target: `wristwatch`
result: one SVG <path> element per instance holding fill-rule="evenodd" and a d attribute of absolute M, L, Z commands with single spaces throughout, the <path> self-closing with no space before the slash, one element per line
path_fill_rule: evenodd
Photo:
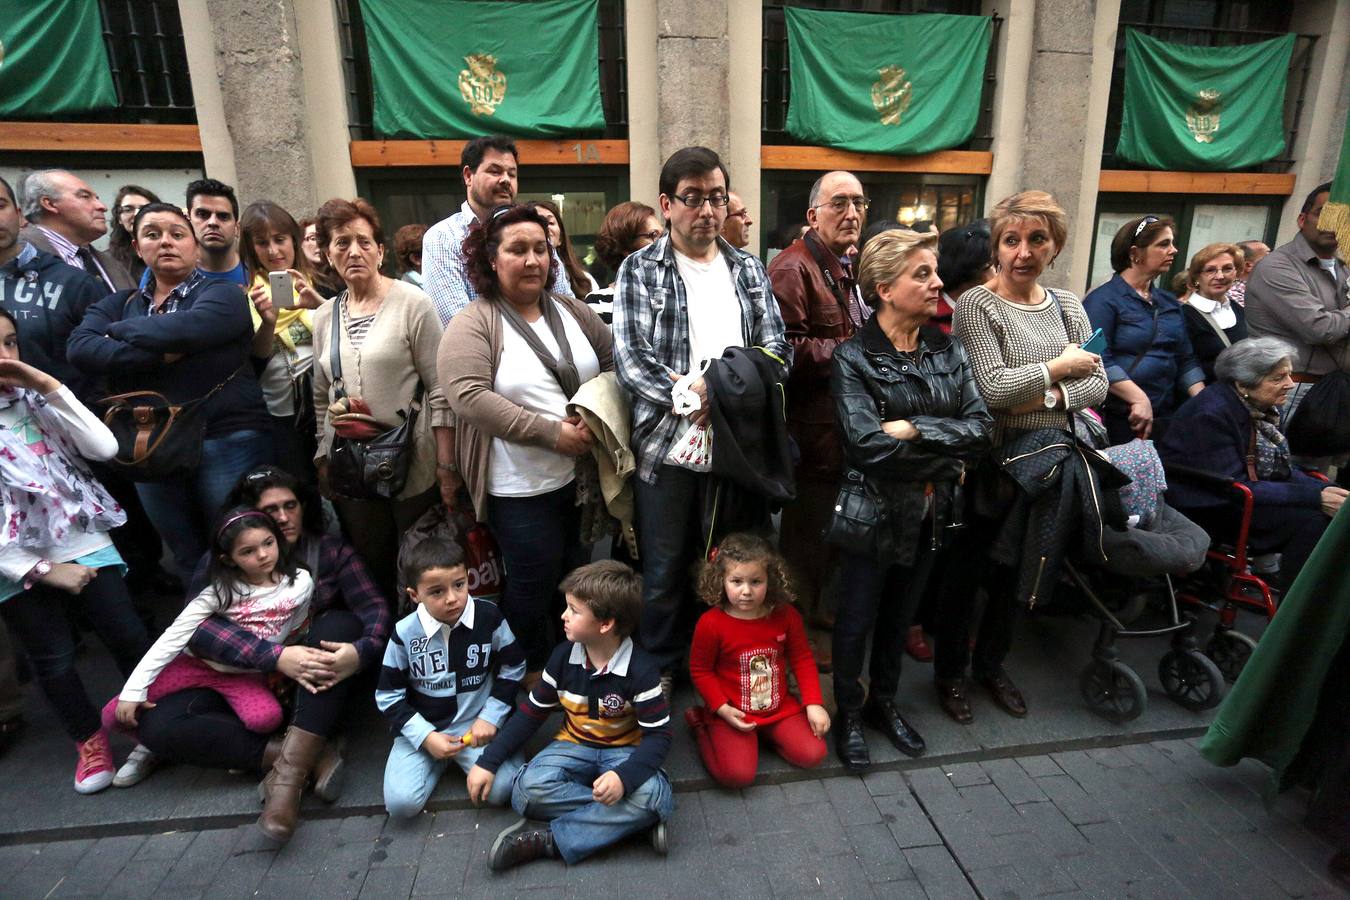
<path fill-rule="evenodd" d="M 1056 408 L 1058 404 L 1058 399 L 1053 389 L 1046 389 L 1044 396 L 1044 404 L 1046 408 L 1052 410 Z"/>
<path fill-rule="evenodd" d="M 24 590 L 29 590 L 41 579 L 49 575 L 52 570 L 52 564 L 47 559 L 40 559 L 33 567 L 25 578 L 23 584 Z"/>

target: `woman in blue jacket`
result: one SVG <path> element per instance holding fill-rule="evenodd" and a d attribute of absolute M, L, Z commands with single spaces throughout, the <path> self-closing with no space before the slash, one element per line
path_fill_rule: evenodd
<path fill-rule="evenodd" d="M 1154 281 L 1169 270 L 1177 253 L 1172 219 L 1146 216 L 1127 222 L 1112 239 L 1110 259 L 1115 276 L 1086 295 L 1083 306 L 1094 329 L 1101 329 L 1107 344 L 1101 355 L 1110 385 L 1104 418 L 1112 445 L 1150 436 L 1153 421 L 1168 418 L 1187 395 L 1195 395 L 1204 388 L 1204 373 L 1194 356 L 1182 310 L 1175 296 L 1155 286 Z"/>
<path fill-rule="evenodd" d="M 1294 348 L 1275 338 L 1266 337 L 1243 340 L 1222 351 L 1215 363 L 1216 381 L 1212 388 L 1187 401 L 1175 414 L 1157 447 L 1164 462 L 1202 469 L 1246 485 L 1255 498 L 1248 549 L 1253 553 L 1281 552 L 1280 587 L 1287 590 L 1347 495 L 1347 491 L 1309 476 L 1291 465 L 1288 443 L 1278 428 L 1279 409 L 1294 386 L 1291 376 Z M 1231 538 L 1240 511 L 1235 491 L 1169 476 L 1168 502 L 1208 530 L 1212 536 Z"/>
<path fill-rule="evenodd" d="M 189 576 L 208 544 L 206 531 L 233 485 L 251 468 L 271 461 L 272 451 L 268 415 L 249 356 L 253 332 L 247 300 L 237 284 L 207 279 L 196 271 L 199 244 L 189 221 L 178 207 L 159 203 L 144 206 L 135 219 L 135 248 L 151 272 L 144 288 L 112 294 L 92 306 L 68 340 L 67 355 L 73 364 L 87 372 L 107 377 L 110 392 L 157 391 L 173 402 L 185 403 L 209 396 L 202 409 L 206 425 L 200 465 L 191 476 L 171 481 L 137 483 L 137 491 L 152 522 L 167 543 L 183 576 Z"/>

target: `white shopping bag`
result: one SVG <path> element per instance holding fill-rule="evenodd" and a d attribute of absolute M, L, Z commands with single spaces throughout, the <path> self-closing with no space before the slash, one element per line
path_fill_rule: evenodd
<path fill-rule="evenodd" d="M 674 442 L 666 458 L 666 463 L 698 472 L 708 472 L 711 468 L 711 454 L 712 432 L 709 424 L 699 425 L 690 424 Z"/>

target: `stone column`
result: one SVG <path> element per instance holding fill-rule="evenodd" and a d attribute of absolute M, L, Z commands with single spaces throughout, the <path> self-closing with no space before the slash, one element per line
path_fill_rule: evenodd
<path fill-rule="evenodd" d="M 729 155 L 731 129 L 728 85 L 730 45 L 728 34 L 728 0 L 657 0 L 657 66 L 659 82 L 659 148 L 662 161 L 681 146 L 702 145 L 714 149 L 725 158 Z"/>
<path fill-rule="evenodd" d="M 731 174 L 734 188 L 746 206 L 753 221 L 760 223 L 762 114 L 761 99 L 763 44 L 763 15 L 760 3 L 732 2 L 728 9 L 728 30 L 729 58 L 728 62 L 729 94 L 727 105 L 729 116 L 729 143 L 724 158 Z M 747 251 L 756 255 L 760 252 L 758 227 L 751 227 Z"/>
<path fill-rule="evenodd" d="M 1026 108 L 1026 136 L 1022 178 L 1016 189 L 1042 189 L 1053 193 L 1069 216 L 1069 243 L 1045 279 L 1052 285 L 1082 292 L 1088 276 L 1092 235 L 1112 66 L 1112 52 L 1119 20 L 1120 0 L 1038 0 L 1035 7 L 1034 50 L 1030 67 Z"/>
<path fill-rule="evenodd" d="M 350 152 L 349 116 L 336 6 L 331 0 L 294 0 L 296 17 L 300 24 L 298 42 L 303 68 L 303 112 L 309 149 L 308 159 L 312 172 L 311 211 L 325 200 L 335 197 L 350 198 L 356 196 L 356 185 Z"/>
<path fill-rule="evenodd" d="M 204 163 L 204 171 L 209 176 L 233 185 L 238 181 L 233 143 L 227 123 L 215 58 L 215 44 L 206 0 L 179 0 L 179 7 Z"/>
<path fill-rule="evenodd" d="M 627 0 L 625 7 L 625 36 L 626 44 L 630 198 L 658 209 L 658 181 L 662 160 L 659 142 L 659 116 L 660 94 L 657 67 L 658 27 L 658 0 Z"/>
<path fill-rule="evenodd" d="M 983 12 L 987 15 L 997 14 L 1004 20 L 1000 29 L 995 92 L 993 102 L 992 170 L 986 182 L 985 199 L 985 214 L 1001 199 L 1021 189 L 1027 131 L 1026 113 L 1028 89 L 1035 44 L 1036 0 L 993 0 L 986 3 Z"/>

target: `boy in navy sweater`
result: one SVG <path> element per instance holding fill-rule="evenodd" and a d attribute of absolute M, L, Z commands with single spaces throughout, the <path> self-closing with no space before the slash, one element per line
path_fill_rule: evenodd
<path fill-rule="evenodd" d="M 386 649 L 375 701 L 397 733 L 384 773 L 385 804 L 390 816 L 404 818 L 420 814 L 451 759 L 467 772 L 482 755 L 509 714 L 525 667 L 524 655 L 497 605 L 469 596 L 463 550 L 455 543 L 432 539 L 417 544 L 405 558 L 403 578 L 416 610 L 397 623 Z M 504 806 L 510 799 L 512 782 L 523 761 L 518 754 L 503 754 L 501 785 L 476 800 Z"/>
<path fill-rule="evenodd" d="M 538 858 L 560 858 L 571 865 L 637 831 L 650 830 L 652 843 L 659 853 L 666 853 L 665 823 L 674 808 L 671 785 L 661 768 L 670 746 L 669 705 L 661 690 L 659 666 L 631 638 L 641 611 L 641 578 L 624 564 L 606 559 L 577 568 L 561 583 L 568 607 L 561 617 L 567 642 L 554 649 L 540 679 L 500 735 L 468 773 L 469 796 L 476 804 L 495 795 L 506 759 L 518 751 L 558 706 L 565 715 L 555 739 L 516 776 L 511 805 L 525 818 L 500 833 L 491 849 L 490 866 L 497 871 Z M 547 821 L 541 828 L 530 819 Z"/>

